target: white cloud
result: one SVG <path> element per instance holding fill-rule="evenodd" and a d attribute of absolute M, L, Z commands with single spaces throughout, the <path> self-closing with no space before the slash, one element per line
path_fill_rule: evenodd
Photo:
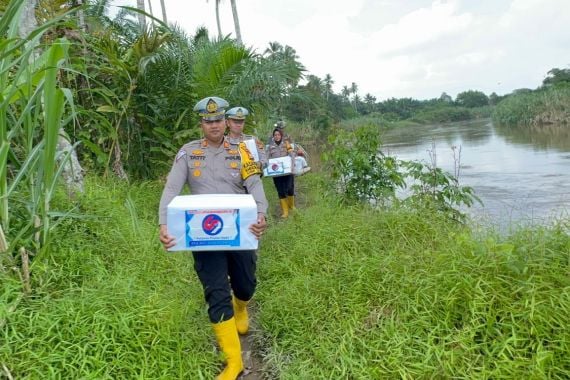
<path fill-rule="evenodd" d="M 397 23 L 388 25 L 383 28 L 372 36 L 372 38 L 379 48 L 381 54 L 393 52 L 405 51 L 411 48 L 420 48 L 422 44 L 437 40 L 447 35 L 454 35 L 463 32 L 468 29 L 472 21 L 472 17 L 469 13 L 457 14 L 457 4 L 454 2 L 446 2 L 437 1 L 432 4 L 430 8 L 420 8 L 402 17 Z"/>
<path fill-rule="evenodd" d="M 286 2 L 261 0 L 238 0 L 237 4 L 244 43 L 262 53 L 272 40 L 293 47 L 310 73 L 323 78 L 329 72 L 335 82 L 334 88 L 338 93 L 343 85 L 358 84 L 362 97 L 368 92 L 380 99 L 391 97 L 412 97 L 421 99 L 439 96 L 444 91 L 453 96 L 462 91 L 472 89 L 503 94 L 522 87 L 533 88 L 539 86 L 547 71 L 554 67 L 567 67 L 570 63 L 570 0 L 427 0 L 311 0 L 290 0 Z M 217 31 L 213 1 L 166 0 L 169 21 L 177 22 L 191 35 L 200 24 L 206 26 L 214 37 Z M 230 3 L 226 0 L 220 4 L 223 34 L 233 33 L 233 22 Z M 159 0 L 152 0 L 155 14 L 160 14 Z M 135 0 L 119 0 L 124 3 L 135 4 Z"/>

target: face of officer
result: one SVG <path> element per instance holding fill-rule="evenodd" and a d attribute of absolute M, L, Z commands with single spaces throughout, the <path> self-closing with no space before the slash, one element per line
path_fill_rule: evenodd
<path fill-rule="evenodd" d="M 219 120 L 209 120 L 201 119 L 201 127 L 205 138 L 210 144 L 218 145 L 222 143 L 222 142 L 226 127 L 225 120 L 223 118 Z"/>
<path fill-rule="evenodd" d="M 273 138 L 275 142 L 280 142 L 282 138 L 282 134 L 278 131 L 275 131 L 273 134 Z"/>
<path fill-rule="evenodd" d="M 242 135 L 245 123 L 245 120 L 241 119 L 241 120 L 237 119 L 229 118 L 225 120 L 229 130 L 230 137 L 238 137 Z"/>

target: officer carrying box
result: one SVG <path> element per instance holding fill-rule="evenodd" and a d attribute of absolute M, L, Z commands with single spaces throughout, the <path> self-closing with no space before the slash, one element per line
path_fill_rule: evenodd
<path fill-rule="evenodd" d="M 255 135 L 248 135 L 243 133 L 246 118 L 249 114 L 249 112 L 246 108 L 237 106 L 230 109 L 226 112 L 226 124 L 228 127 L 228 139 L 231 144 L 237 145 L 241 142 L 246 142 L 248 148 L 254 156 L 256 162 L 258 162 L 261 169 L 267 166 L 267 160 L 264 147 L 261 141 Z"/>
<path fill-rule="evenodd" d="M 273 177 L 273 181 L 279 197 L 281 209 L 282 211 L 281 218 L 287 218 L 290 210 L 295 210 L 295 200 L 294 177 L 291 171 L 286 175 Z M 290 142 L 284 138 L 282 129 L 278 128 L 273 129 L 272 139 L 267 149 L 269 160 L 274 159 L 287 157 L 291 163 L 291 167 L 295 157 L 295 152 Z"/>
<path fill-rule="evenodd" d="M 225 110 L 228 105 L 227 100 L 213 96 L 202 99 L 193 107 L 201 118 L 200 124 L 205 138 L 185 144 L 176 155 L 161 197 L 159 209 L 160 240 L 166 249 L 175 245 L 174 237 L 169 234 L 166 223 L 167 207 L 171 200 L 179 194 L 185 184 L 189 186 L 191 194 L 251 194 L 257 206 L 257 221 L 248 228 L 259 240 L 266 228 L 266 214 L 268 205 L 261 180 L 259 167 L 252 159 L 252 155 L 247 148 L 231 144 L 225 133 Z M 224 380 L 234 380 L 244 370 L 238 334 L 247 334 L 248 326 L 247 302 L 252 298 L 257 284 L 255 273 L 257 256 L 254 250 L 235 251 L 222 251 L 192 252 L 196 271 L 203 287 L 209 315 L 218 343 L 226 358 L 228 364 L 217 379 Z"/>

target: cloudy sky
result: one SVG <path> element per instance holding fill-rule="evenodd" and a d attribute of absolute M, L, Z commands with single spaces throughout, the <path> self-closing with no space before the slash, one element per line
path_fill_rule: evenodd
<path fill-rule="evenodd" d="M 244 44 L 262 54 L 272 40 L 293 47 L 309 73 L 323 78 L 327 74 L 331 74 L 335 82 L 333 86 L 336 93 L 345 85 L 356 82 L 361 96 L 369 93 L 381 100 L 392 97 L 411 97 L 419 99 L 438 97 L 443 91 L 455 97 L 457 93 L 470 89 L 502 95 L 518 88 L 537 88 L 551 67 L 570 68 L 570 0 L 278 0 L 236 0 Z M 176 22 L 191 35 L 200 26 L 206 26 L 213 37 L 217 33 L 214 0 L 166 0 L 168 22 Z M 222 0 L 220 7 L 222 33 L 235 36 L 230 1 Z M 152 0 L 153 14 L 160 15 L 160 0 Z M 136 0 L 114 0 L 115 5 L 136 5 Z"/>

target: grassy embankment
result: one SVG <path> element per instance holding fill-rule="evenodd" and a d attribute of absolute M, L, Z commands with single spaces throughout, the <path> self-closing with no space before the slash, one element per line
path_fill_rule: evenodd
<path fill-rule="evenodd" d="M 435 106 L 424 108 L 419 110 L 410 118 L 398 120 L 387 119 L 380 113 L 375 113 L 365 116 L 361 116 L 353 119 L 343 120 L 341 124 L 344 126 L 349 127 L 364 125 L 373 125 L 382 128 L 402 128 L 419 125 L 457 122 L 485 118 L 490 117 L 493 109 L 494 108 L 490 106 L 470 108 L 455 106 Z"/>
<path fill-rule="evenodd" d="M 570 125 L 570 85 L 559 85 L 533 91 L 521 92 L 510 95 L 499 103 L 496 107 L 492 115 L 493 121 L 499 125 L 516 126 L 539 126 L 547 124 Z"/>
<path fill-rule="evenodd" d="M 567 327 L 570 310 L 570 241 L 567 224 L 553 229 L 526 230 L 504 239 L 490 233 L 477 237 L 471 232 L 426 213 L 407 211 L 377 212 L 361 207 L 342 207 L 326 195 L 327 187 L 316 174 L 308 174 L 297 181 L 302 209 L 284 223 L 274 218 L 262 244 L 258 265 L 259 286 L 255 304 L 260 331 L 254 332 L 270 378 L 293 379 L 453 378 L 567 378 L 570 374 L 570 331 Z M 20 284 L 0 272 L 3 291 L 0 295 L 0 375 L 9 373 L 16 379 L 77 378 L 213 378 L 219 366 L 199 284 L 189 254 L 165 254 L 156 239 L 156 208 L 162 185 L 154 182 L 128 186 L 109 182 L 98 185 L 91 181 L 84 197 L 79 200 L 80 212 L 93 218 L 63 222 L 54 237 L 51 251 L 35 258 L 33 266 L 33 295 L 18 299 Z M 274 214 L 277 210 L 272 182 L 265 180 Z"/>

